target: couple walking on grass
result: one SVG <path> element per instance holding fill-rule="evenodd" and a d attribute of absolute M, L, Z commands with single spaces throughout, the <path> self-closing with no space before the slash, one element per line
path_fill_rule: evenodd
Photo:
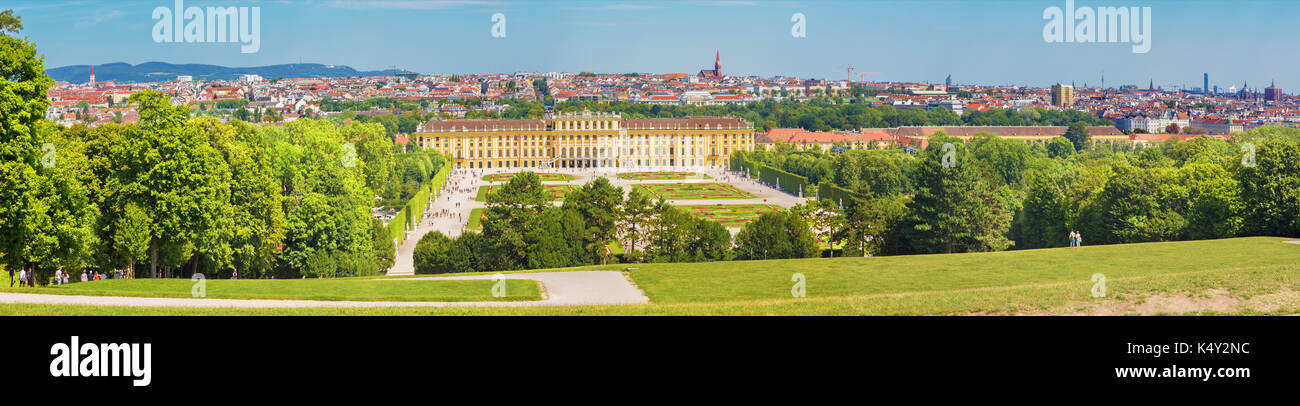
<path fill-rule="evenodd" d="M 1082 245 L 1082 240 L 1081 233 L 1077 231 L 1072 230 L 1069 234 L 1069 239 L 1070 247 L 1078 247 Z"/>

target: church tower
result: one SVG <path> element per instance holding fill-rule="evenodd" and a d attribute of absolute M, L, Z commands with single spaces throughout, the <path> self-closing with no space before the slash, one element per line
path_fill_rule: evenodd
<path fill-rule="evenodd" d="M 715 50 L 716 53 L 715 58 L 715 70 L 719 76 L 721 72 L 720 65 L 720 50 Z"/>
<path fill-rule="evenodd" d="M 95 75 L 93 66 L 92 65 L 90 72 L 89 79 L 89 84 L 92 86 L 96 85 L 95 84 Z"/>

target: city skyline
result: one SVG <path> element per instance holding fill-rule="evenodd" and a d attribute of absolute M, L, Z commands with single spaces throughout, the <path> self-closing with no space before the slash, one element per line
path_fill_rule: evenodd
<path fill-rule="evenodd" d="M 183 7 L 260 7 L 260 50 L 241 54 L 238 44 L 160 43 L 151 39 L 155 7 L 174 7 L 174 1 L 84 2 L 19 2 L 12 7 L 24 20 L 24 32 L 46 57 L 46 67 L 150 62 L 197 63 L 239 67 L 308 62 L 351 66 L 361 71 L 396 67 L 426 74 L 540 72 L 692 72 L 711 68 L 715 52 L 720 52 L 725 75 L 843 79 L 846 63 L 862 71 L 880 71 L 866 80 L 942 83 L 951 74 L 954 84 L 1049 86 L 1054 83 L 1099 86 L 1103 74 L 1109 87 L 1153 84 L 1164 89 L 1201 87 L 1204 72 L 1209 74 L 1211 88 L 1273 83 L 1284 89 L 1300 87 L 1300 75 L 1287 75 L 1278 68 L 1300 62 L 1300 57 L 1268 40 L 1300 33 L 1300 28 L 1266 22 L 1295 14 L 1300 6 L 1279 2 L 1238 2 L 1231 5 L 1153 1 L 1115 2 L 1075 2 L 1074 7 L 1131 6 L 1152 7 L 1151 51 L 1135 54 L 1126 43 L 1048 43 L 1043 40 L 1044 8 L 1067 6 L 1065 1 L 1025 2 L 953 2 L 878 3 L 747 1 L 669 2 L 342 1 L 258 2 L 190 0 Z M 805 15 L 806 38 L 791 35 L 793 13 Z M 505 38 L 492 37 L 496 12 L 505 16 Z M 1212 26 L 1236 26 L 1232 32 L 1218 32 Z M 902 15 L 925 15 L 907 20 L 888 17 Z"/>

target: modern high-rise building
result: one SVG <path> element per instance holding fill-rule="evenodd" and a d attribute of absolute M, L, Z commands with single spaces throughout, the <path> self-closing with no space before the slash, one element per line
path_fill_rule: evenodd
<path fill-rule="evenodd" d="M 1203 73 L 1203 85 L 1202 90 L 1205 94 L 1210 92 L 1210 88 L 1208 80 L 1208 73 Z"/>
<path fill-rule="evenodd" d="M 1264 89 L 1264 101 L 1278 101 L 1282 99 L 1282 89 L 1276 87 L 1275 82 L 1270 84 L 1270 86 Z"/>
<path fill-rule="evenodd" d="M 728 166 L 731 153 L 735 151 L 753 151 L 755 141 L 753 125 L 742 119 L 731 117 L 641 118 L 622 118 L 620 114 L 585 111 L 550 115 L 540 120 L 460 120 L 432 121 L 424 125 L 415 134 L 416 145 L 453 156 L 457 168 L 635 168 L 703 166 Z"/>
<path fill-rule="evenodd" d="M 1074 87 L 1071 85 L 1063 85 L 1058 83 L 1058 84 L 1052 86 L 1050 91 L 1051 93 L 1051 102 L 1053 106 L 1061 106 L 1061 107 L 1073 105 L 1075 97 Z"/>

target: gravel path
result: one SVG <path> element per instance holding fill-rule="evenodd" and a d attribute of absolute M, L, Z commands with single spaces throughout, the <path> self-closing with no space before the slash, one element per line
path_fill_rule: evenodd
<path fill-rule="evenodd" d="M 0 293 L 0 303 L 74 305 L 109 306 L 223 308 L 290 308 L 313 307 L 441 307 L 464 306 L 500 307 L 587 305 L 645 304 L 651 301 L 619 271 L 571 271 L 567 272 L 530 273 L 502 275 L 507 279 L 530 279 L 538 281 L 545 295 L 545 299 L 538 301 L 489 302 L 415 302 L 369 301 L 267 300 L 190 298 L 162 298 L 106 296 L 85 296 L 21 293 Z M 492 279 L 493 275 L 474 275 L 470 276 L 424 277 L 393 279 L 382 279 L 394 283 L 410 280 Z"/>

